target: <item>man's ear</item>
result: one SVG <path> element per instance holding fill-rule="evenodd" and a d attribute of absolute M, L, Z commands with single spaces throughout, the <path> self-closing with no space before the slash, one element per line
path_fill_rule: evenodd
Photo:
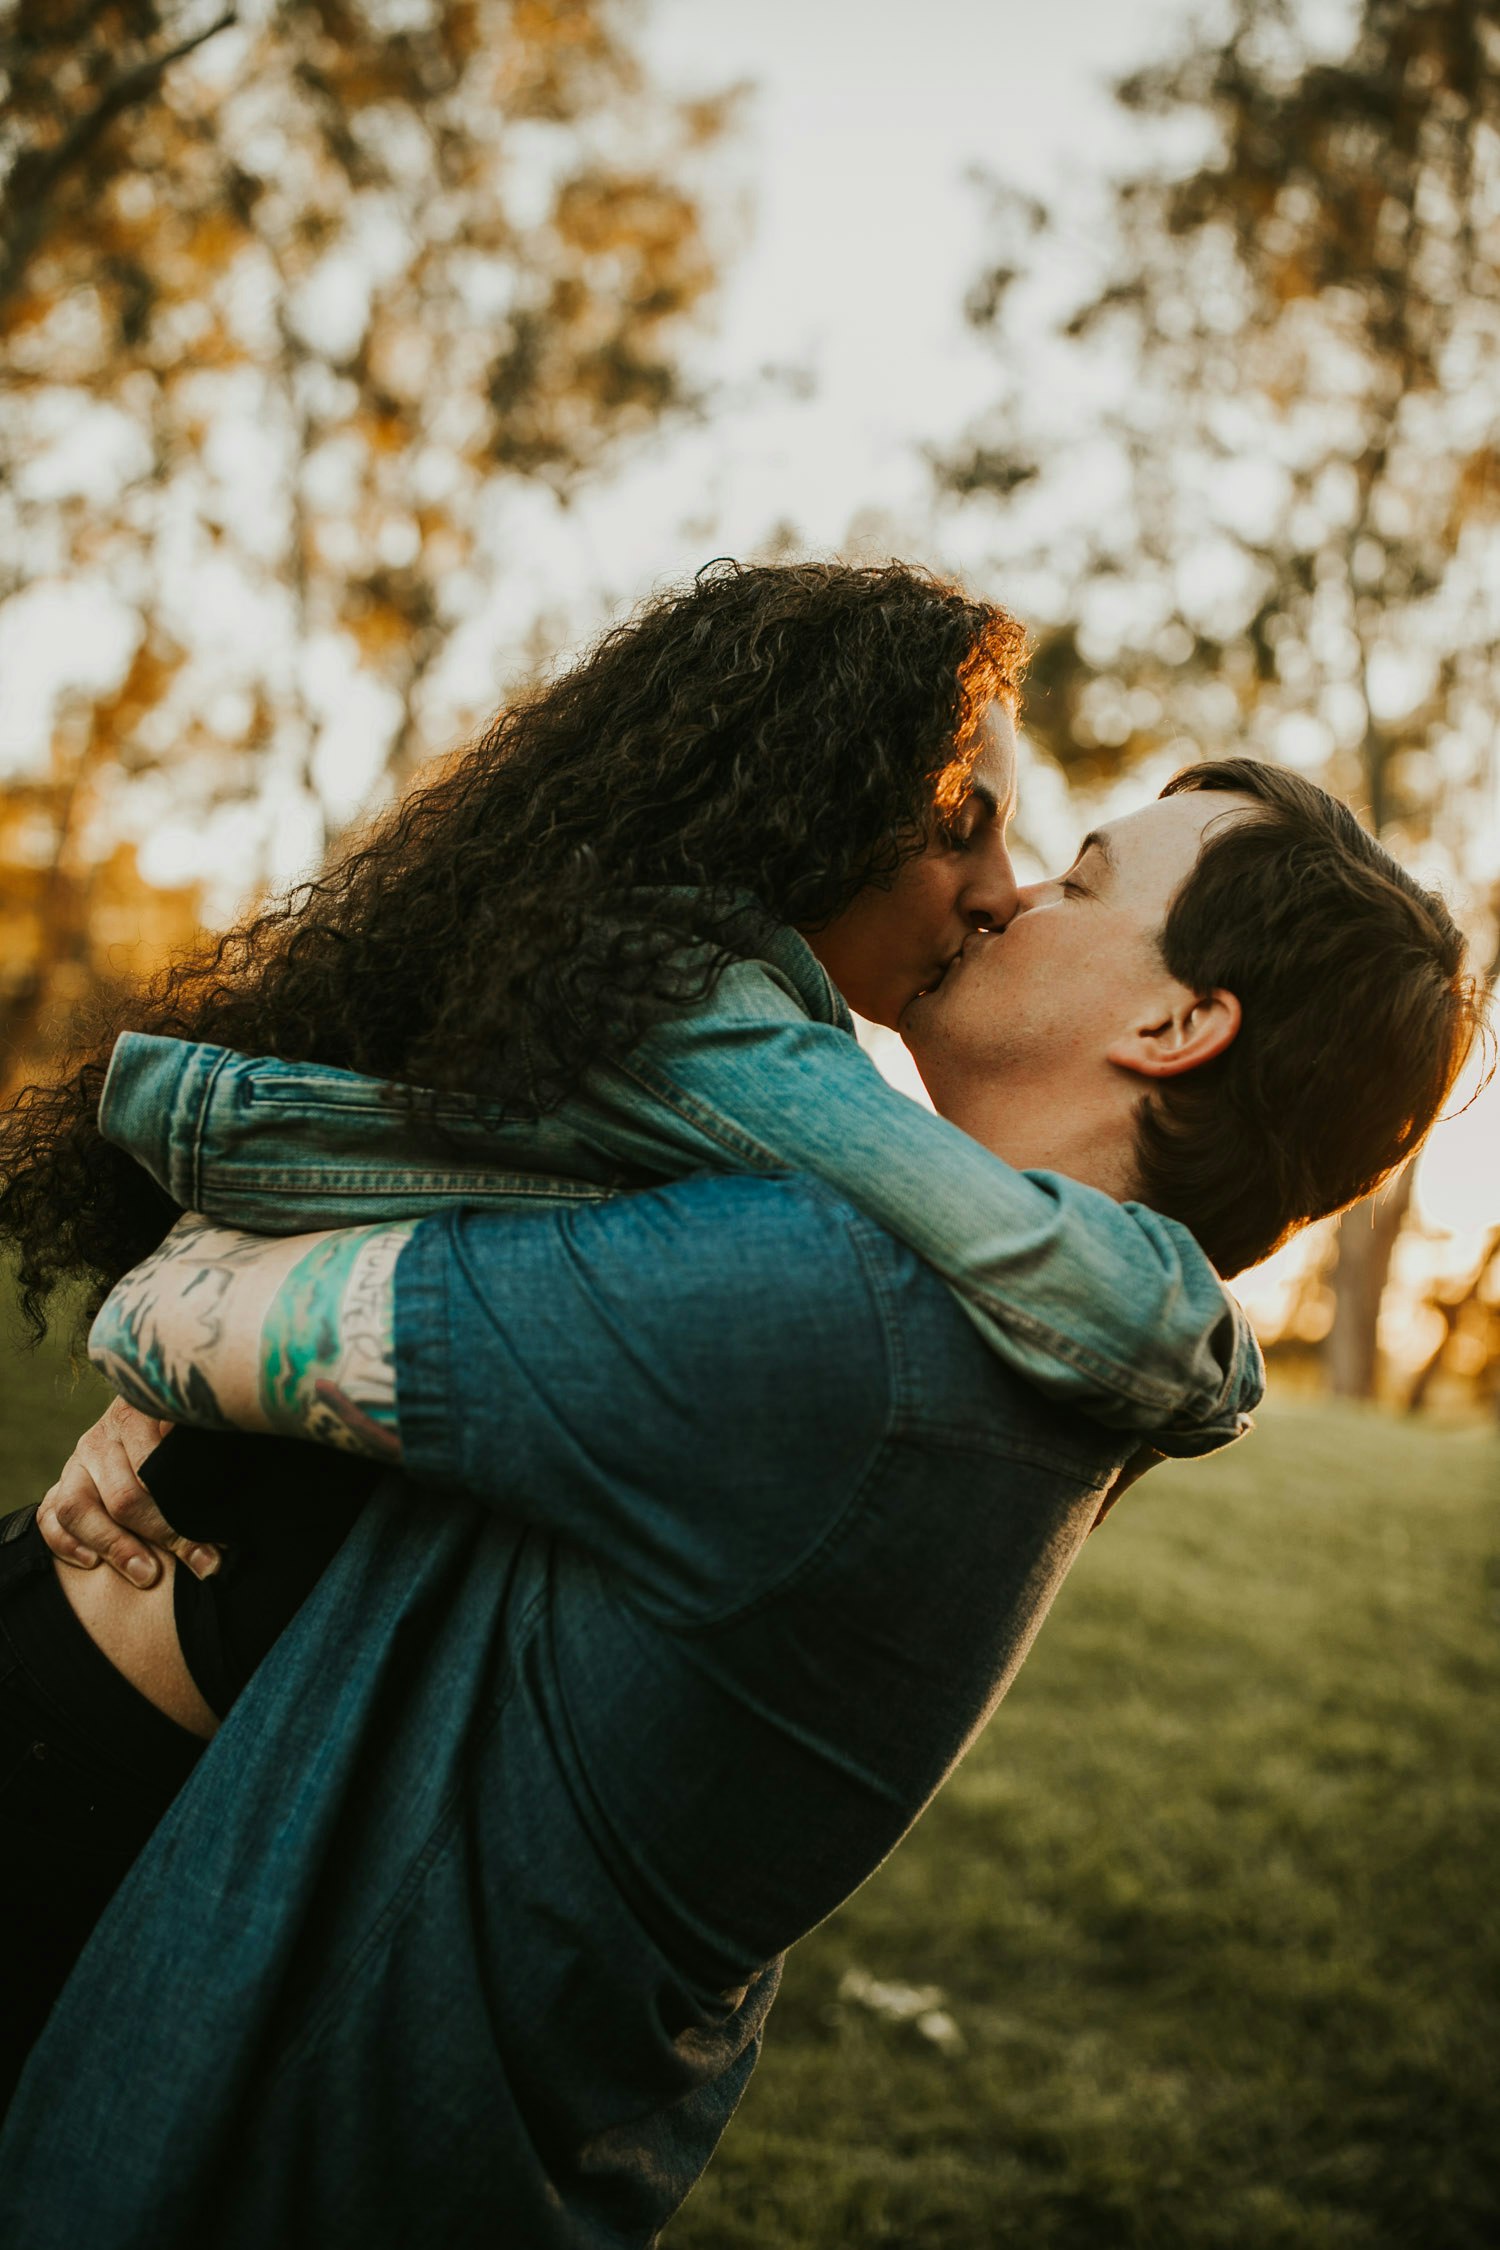
<path fill-rule="evenodd" d="M 1184 990 L 1165 1016 L 1140 1022 L 1105 1051 L 1107 1061 L 1147 1078 L 1168 1078 L 1200 1067 L 1227 1049 L 1239 1031 L 1242 1018 L 1240 1004 L 1234 994 L 1221 989 L 1197 997 Z"/>

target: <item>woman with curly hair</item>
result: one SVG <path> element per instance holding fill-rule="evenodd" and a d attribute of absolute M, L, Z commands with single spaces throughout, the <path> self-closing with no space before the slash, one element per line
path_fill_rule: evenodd
<path fill-rule="evenodd" d="M 705 997 L 722 965 L 744 952 L 746 900 L 805 935 L 853 1010 L 883 1024 L 939 973 L 977 920 L 1004 920 L 1016 894 L 1004 847 L 1027 638 L 1013 616 L 894 563 L 886 568 L 709 566 L 686 591 L 655 600 L 603 637 L 582 662 L 517 705 L 329 870 L 247 921 L 131 1003 L 131 1028 L 294 1061 L 306 1059 L 423 1089 L 484 1095 L 521 1118 L 545 1115 L 594 1068 L 624 1057 L 652 1023 Z M 100 1138 L 97 1111 L 117 1024 L 110 1024 L 94 1051 L 62 1085 L 28 1089 L 7 1125 L 0 1233 L 19 1248 L 23 1305 L 34 1324 L 53 1285 L 81 1277 L 106 1287 L 156 1243 L 177 1212 L 129 1157 Z M 999 778 L 971 790 L 981 762 Z"/>
<path fill-rule="evenodd" d="M 330 870 L 169 973 L 63 1083 L 27 1089 L 4 1126 L 0 1235 L 18 1251 L 22 1304 L 39 1333 L 55 1286 L 81 1282 L 86 1316 L 187 1208 L 277 1234 L 441 1207 L 445 1200 L 592 1197 L 701 1169 L 782 1167 L 817 1172 L 939 1269 L 993 1349 L 1046 1391 L 1114 1425 L 1199 1448 L 1231 1428 L 1251 1350 L 1209 1264 L 1182 1229 L 1069 1182 L 1020 1176 L 885 1085 L 856 1044 L 844 1004 L 886 1025 L 941 975 L 974 929 L 1005 924 L 1017 896 L 1006 850 L 1025 636 L 1013 617 L 897 564 L 712 569 L 608 634 L 584 661 L 511 711 Z M 338 1549 L 370 1486 L 370 1464 L 290 1443 L 177 1428 L 151 1455 L 146 1480 L 179 1536 L 172 1555 L 123 1542 L 109 1569 L 56 1569 L 29 1511 L 0 1546 L 0 1654 L 24 1844 L 6 1860 L 5 1897 L 30 1923 L 29 1982 L 10 1999 L 6 2059 L 14 2073 L 92 1923 L 231 1703 Z M 108 1138 L 126 1084 L 138 1118 L 157 1081 L 180 1100 L 183 1058 L 202 1102 L 192 1178 L 180 1177 L 167 1105 L 158 1150 Z M 99 1479 L 138 1468 L 161 1427 L 122 1411 L 84 1455 Z M 361 1169 L 340 1125 L 381 1107 L 403 1162 Z M 1099 1349 L 1055 1351 L 1084 1321 Z"/>

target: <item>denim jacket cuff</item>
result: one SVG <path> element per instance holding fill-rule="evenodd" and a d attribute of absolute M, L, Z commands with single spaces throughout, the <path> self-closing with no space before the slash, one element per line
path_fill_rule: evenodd
<path fill-rule="evenodd" d="M 1155 1449 L 1170 1458 L 1195 1458 L 1225 1447 L 1253 1429 L 1252 1411 L 1263 1402 L 1267 1376 L 1261 1350 L 1247 1317 L 1240 1308 L 1235 1321 L 1235 1344 L 1224 1386 L 1201 1420 L 1189 1427 L 1179 1426 L 1154 1434 L 1149 1441 Z"/>
<path fill-rule="evenodd" d="M 202 1141 L 213 1085 L 218 1073 L 235 1057 L 227 1048 L 126 1031 L 115 1043 L 100 1100 L 99 1125 L 102 1137 L 130 1153 L 185 1211 L 198 1208 Z"/>

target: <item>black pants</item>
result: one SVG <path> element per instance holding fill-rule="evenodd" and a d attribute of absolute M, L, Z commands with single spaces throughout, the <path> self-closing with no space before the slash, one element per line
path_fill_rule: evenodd
<path fill-rule="evenodd" d="M 93 1645 L 62 1593 L 30 1509 L 0 1520 L 0 1924 L 7 1936 L 0 1980 L 0 2110 L 8 2103 L 27 2056 L 61 1987 L 110 1898 L 205 1747 L 141 1696 Z"/>

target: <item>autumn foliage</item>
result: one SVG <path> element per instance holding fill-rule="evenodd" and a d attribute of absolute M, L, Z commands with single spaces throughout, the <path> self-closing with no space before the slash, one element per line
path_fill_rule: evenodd
<path fill-rule="evenodd" d="M 0 602 L 18 618 L 49 590 L 98 599 L 133 650 L 108 690 L 85 678 L 61 699 L 52 759 L 57 865 L 84 849 L 68 809 L 88 799 L 102 851 L 164 810 L 189 821 L 227 800 L 300 802 L 324 833 L 352 808 L 331 801 L 319 757 L 335 675 L 375 689 L 365 797 L 401 781 L 447 734 L 429 707 L 436 667 L 499 575 L 525 563 L 504 544 L 504 498 L 527 483 L 565 494 L 628 443 L 694 403 L 681 349 L 716 276 L 699 181 L 726 104 L 666 99 L 640 64 L 629 0 L 239 0 L 0 0 Z M 57 927 L 42 951 L 76 955 L 79 935 Z"/>

